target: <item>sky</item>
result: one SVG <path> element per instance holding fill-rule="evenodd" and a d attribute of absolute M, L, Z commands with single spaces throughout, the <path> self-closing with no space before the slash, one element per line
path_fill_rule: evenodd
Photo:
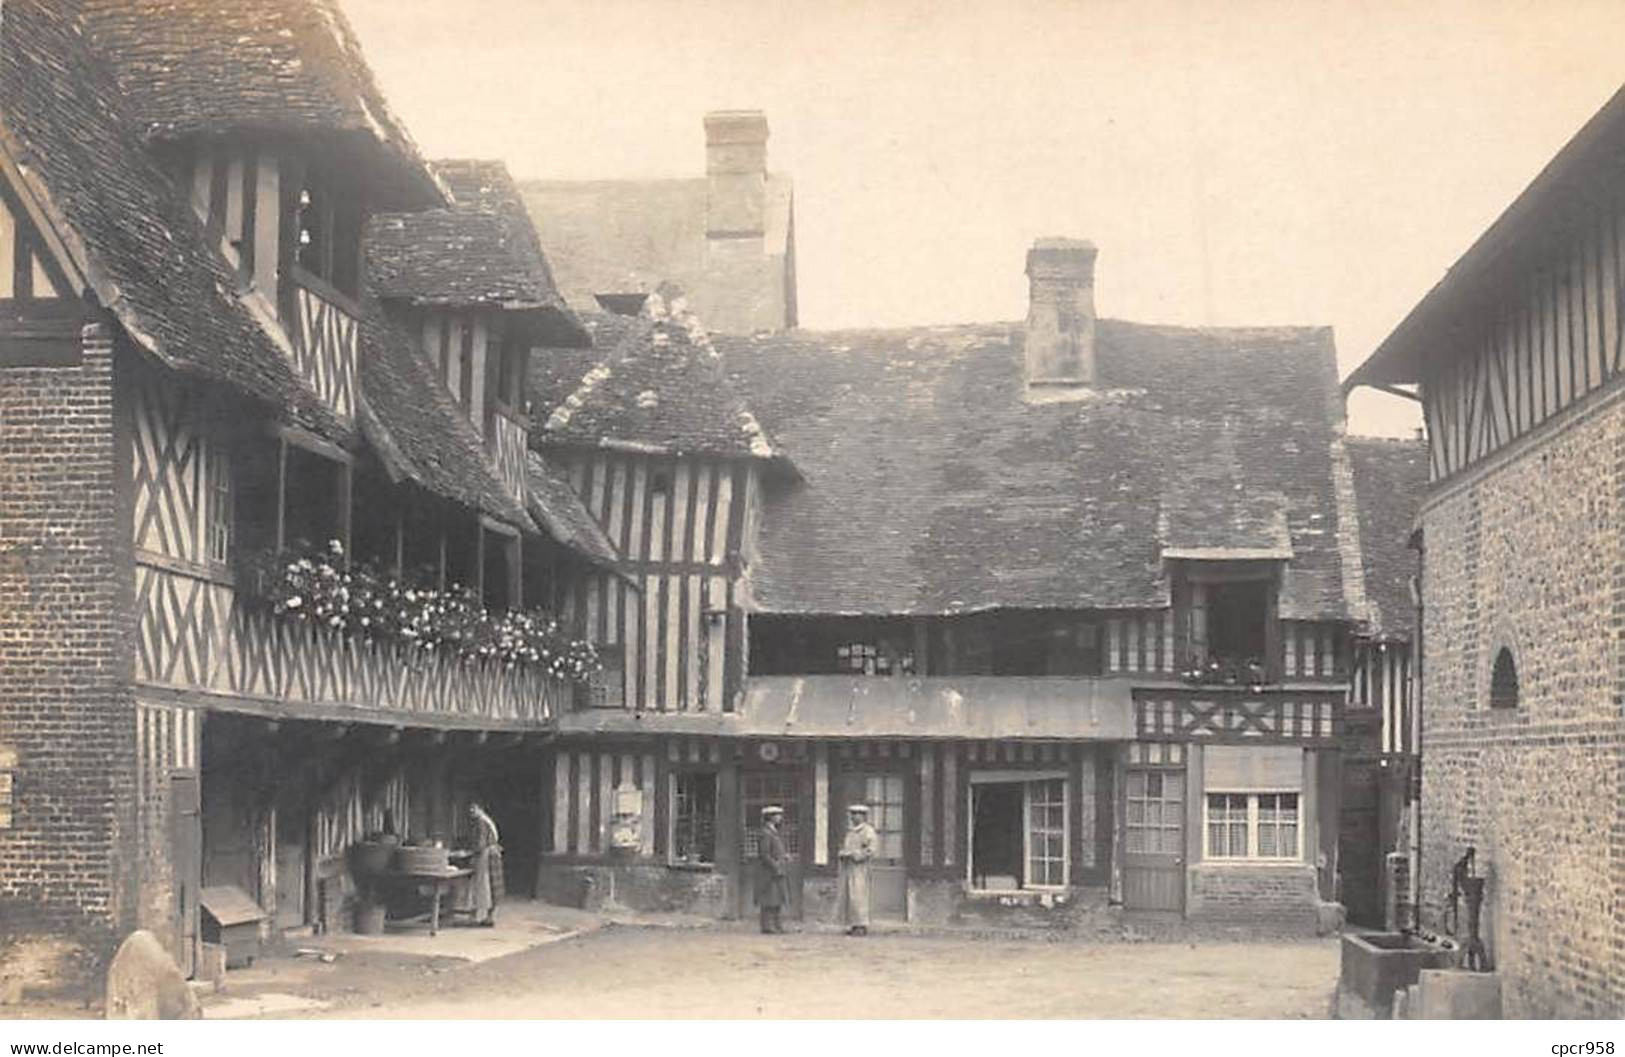
<path fill-rule="evenodd" d="M 631 178 L 703 174 L 703 112 L 726 108 L 764 109 L 770 125 L 769 166 L 794 178 L 800 322 L 813 329 L 1022 319 L 1025 313 L 1024 252 L 1035 237 L 1087 237 L 1099 245 L 1096 302 L 1100 316 L 1183 325 L 1332 325 L 1343 375 L 1357 365 L 1589 117 L 1621 86 L 1625 6 L 1617 0 L 1342 0 L 1002 0 L 982 3 L 899 0 L 341 0 L 392 105 L 429 157 L 501 157 L 518 178 Z M 1352 431 L 1407 436 L 1419 422 L 1413 403 L 1364 390 L 1349 402 Z"/>

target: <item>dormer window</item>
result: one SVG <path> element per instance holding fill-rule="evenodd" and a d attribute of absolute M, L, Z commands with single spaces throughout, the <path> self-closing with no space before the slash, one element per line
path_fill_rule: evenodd
<path fill-rule="evenodd" d="M 354 190 L 336 179 L 328 172 L 313 166 L 301 172 L 294 197 L 295 259 L 299 268 L 345 294 L 357 296 L 360 284 L 360 260 L 363 217 L 359 197 Z"/>

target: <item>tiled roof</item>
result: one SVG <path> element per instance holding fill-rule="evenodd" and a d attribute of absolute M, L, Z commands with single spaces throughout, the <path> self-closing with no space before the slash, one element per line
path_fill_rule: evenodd
<path fill-rule="evenodd" d="M 722 360 L 707 333 L 680 296 L 669 288 L 649 296 L 639 317 L 604 315 L 589 318 L 596 354 L 582 371 L 582 358 L 546 349 L 532 357 L 533 440 L 569 446 L 617 446 L 648 451 L 780 459 L 784 455 L 724 373 Z"/>
<path fill-rule="evenodd" d="M 445 208 L 375 217 L 369 225 L 367 239 L 370 274 L 381 296 L 422 304 L 468 306 L 480 305 L 537 312 L 544 329 L 538 339 L 554 344 L 587 345 L 588 337 L 554 285 L 551 269 L 511 176 L 501 161 L 452 160 L 432 162 L 432 167 L 451 192 L 454 204 Z"/>
<path fill-rule="evenodd" d="M 1417 555 L 1408 545 L 1427 487 L 1427 450 L 1425 441 L 1350 436 L 1346 441 L 1359 508 L 1360 532 L 1367 591 L 1372 610 L 1372 634 L 1385 638 L 1412 638 L 1415 630 L 1415 608 L 1409 584 L 1417 569 Z"/>
<path fill-rule="evenodd" d="M 598 522 L 588 510 L 566 476 L 546 461 L 540 453 L 528 452 L 527 463 L 528 494 L 530 509 L 538 523 L 558 541 L 601 565 L 614 566 L 620 559 L 619 553 Z"/>
<path fill-rule="evenodd" d="M 337 0 L 83 0 L 86 22 L 101 47 L 116 60 L 116 76 L 131 118 L 144 136 L 165 139 L 244 132 L 326 136 L 357 148 L 357 161 L 370 165 L 369 188 L 402 208 L 439 203 L 443 197 L 410 137 L 389 109 Z"/>
<path fill-rule="evenodd" d="M 0 23 L 0 117 L 15 140 L 7 147 L 38 186 L 55 223 L 65 226 L 83 249 L 89 282 L 101 303 L 110 309 L 134 342 L 170 366 L 202 373 L 283 408 L 292 419 L 335 438 L 346 433 L 294 373 L 288 358 L 239 298 L 237 277 L 210 243 L 184 195 L 178 194 L 133 131 L 123 107 L 127 101 L 109 75 L 109 57 L 86 37 L 77 0 L 7 0 Z"/>
<path fill-rule="evenodd" d="M 362 398 L 373 419 L 361 419 L 370 440 L 394 471 L 405 475 L 431 492 L 486 512 L 514 526 L 529 530 L 534 527 L 528 516 L 500 484 L 488 462 L 479 433 L 434 374 L 427 360 L 419 353 L 415 335 L 370 295 L 364 304 L 361 386 Z"/>
<path fill-rule="evenodd" d="M 1165 549 L 1291 551 L 1280 610 L 1286 618 L 1347 619 L 1331 449 L 1342 426 L 1331 331 L 1325 328 L 1191 329 L 1101 320 L 1096 331 L 1098 387 L 1076 402 L 1029 403 L 1023 398 L 1023 328 L 1015 323 L 716 339 L 733 377 L 803 476 L 767 490 L 752 589 L 759 608 L 774 613 L 943 613 L 994 608 L 1128 608 L 1166 606 Z"/>

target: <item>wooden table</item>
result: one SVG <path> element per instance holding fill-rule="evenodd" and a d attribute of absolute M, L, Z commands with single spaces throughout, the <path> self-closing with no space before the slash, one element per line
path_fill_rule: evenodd
<path fill-rule="evenodd" d="M 407 872 L 391 871 L 382 876 L 391 885 L 420 887 L 426 885 L 431 888 L 431 908 L 428 914 L 431 936 L 437 935 L 439 929 L 443 896 L 460 880 L 471 877 L 473 870 L 466 868 L 448 867 L 442 871 Z"/>

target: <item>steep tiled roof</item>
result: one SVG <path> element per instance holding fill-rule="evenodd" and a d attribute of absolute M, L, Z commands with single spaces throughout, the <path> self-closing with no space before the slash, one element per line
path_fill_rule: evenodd
<path fill-rule="evenodd" d="M 514 183 L 502 161 L 437 161 L 431 165 L 454 196 L 449 208 L 375 217 L 368 227 L 367 240 L 370 273 L 381 296 L 426 304 L 468 306 L 481 305 L 536 312 L 542 329 L 539 339 L 555 344 L 587 345 L 588 337 L 554 285 L 551 269 Z"/>
<path fill-rule="evenodd" d="M 361 387 L 363 400 L 374 419 L 361 419 L 370 440 L 393 469 L 435 493 L 489 513 L 518 528 L 533 529 L 529 517 L 498 482 L 486 458 L 479 433 L 437 378 L 418 349 L 415 336 L 369 295 L 364 305 Z"/>
<path fill-rule="evenodd" d="M 707 180 L 703 178 L 679 179 L 559 181 L 525 180 L 519 186 L 555 265 L 559 286 L 568 302 L 580 312 L 592 311 L 597 293 L 651 292 L 665 282 L 674 282 L 694 295 L 707 283 Z M 791 242 L 792 182 L 786 175 L 767 175 L 764 254 L 782 258 Z"/>
<path fill-rule="evenodd" d="M 89 284 L 136 343 L 171 366 L 208 375 L 285 409 L 293 419 L 334 437 L 345 432 L 294 373 L 287 357 L 238 298 L 236 276 L 210 244 L 184 196 L 177 193 L 131 129 L 124 107 L 126 100 L 109 76 L 110 60 L 85 34 L 78 0 L 7 0 L 0 23 L 0 117 L 9 133 L 7 149 L 36 185 L 48 212 L 83 251 Z"/>
<path fill-rule="evenodd" d="M 639 317 L 605 315 L 589 319 L 597 352 L 585 371 L 580 370 L 582 359 L 548 349 L 533 357 L 532 403 L 537 425 L 531 436 L 546 443 L 576 446 L 617 446 L 672 453 L 692 453 L 777 459 L 784 455 L 724 373 L 721 357 L 697 318 L 688 311 L 682 297 L 669 289 L 649 296 Z"/>
<path fill-rule="evenodd" d="M 1417 568 L 1417 555 L 1408 545 L 1427 486 L 1427 450 L 1425 441 L 1350 436 L 1346 441 L 1358 502 L 1361 539 L 1367 591 L 1372 609 L 1372 633 L 1380 637 L 1409 639 L 1415 632 L 1415 609 L 1409 583 Z"/>
<path fill-rule="evenodd" d="M 1331 332 L 1325 328 L 1187 329 L 1102 320 L 1097 329 L 1098 388 L 1076 402 L 1027 403 L 1022 397 L 1023 327 L 1004 324 L 717 339 L 732 376 L 801 472 L 803 481 L 778 483 L 767 492 L 752 590 L 759 607 L 772 613 L 940 613 L 1002 607 L 1119 608 L 1167 605 L 1163 549 L 1291 552 L 1280 609 L 1285 617 L 1346 619 L 1331 449 L 1342 427 Z"/>
<path fill-rule="evenodd" d="M 436 204 L 444 198 L 407 133 L 388 108 L 337 0 L 82 0 L 87 25 L 108 55 L 116 57 L 116 74 L 129 114 L 143 135 L 163 139 L 241 132 L 328 136 L 357 148 L 357 160 L 370 165 L 369 189 L 402 207 Z"/>

